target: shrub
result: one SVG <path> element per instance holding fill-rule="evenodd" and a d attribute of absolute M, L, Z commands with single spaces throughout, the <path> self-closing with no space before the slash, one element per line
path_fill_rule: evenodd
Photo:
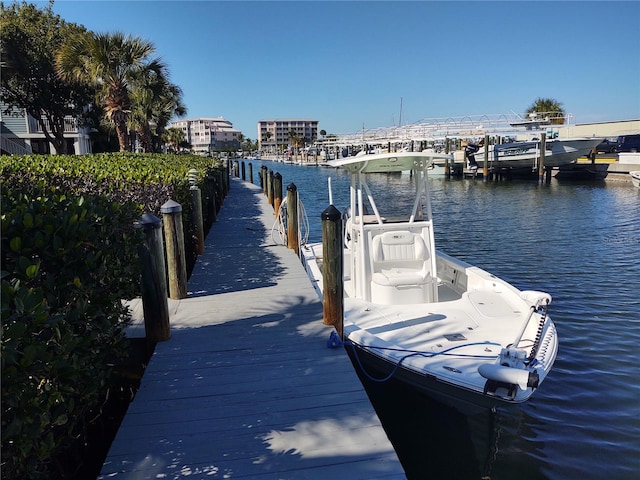
<path fill-rule="evenodd" d="M 70 474 L 66 469 L 71 446 L 84 440 L 88 423 L 97 417 L 113 381 L 111 366 L 124 356 L 123 327 L 129 317 L 121 300 L 138 296 L 140 275 L 136 253 L 140 238 L 132 226 L 145 210 L 160 216 L 160 206 L 170 198 L 182 203 L 186 238 L 191 236 L 189 184 L 186 179 L 189 169 L 197 169 L 196 183 L 203 187 L 205 202 L 215 193 L 204 180 L 207 173 L 219 167 L 219 162 L 192 156 L 106 154 L 90 156 L 24 156 L 0 157 L 2 193 L 1 292 L 2 339 L 1 346 L 2 392 L 2 477 L 24 479 L 61 478 Z M 196 258 L 189 251 L 193 244 L 186 240 L 187 258 Z"/>
<path fill-rule="evenodd" d="M 124 207 L 101 198 L 68 197 L 55 190 L 48 196 L 36 196 L 3 189 L 1 310 L 2 314 L 1 366 L 2 370 L 2 442 L 3 474 L 8 478 L 52 478 L 63 467 L 55 462 L 73 440 L 82 437 L 88 421 L 99 413 L 100 402 L 109 386 L 110 365 L 123 355 L 122 326 L 129 316 L 120 299 L 132 296 L 132 278 L 138 278 L 137 263 L 134 258 L 135 244 L 121 225 L 131 225 L 140 212 L 136 207 Z"/>

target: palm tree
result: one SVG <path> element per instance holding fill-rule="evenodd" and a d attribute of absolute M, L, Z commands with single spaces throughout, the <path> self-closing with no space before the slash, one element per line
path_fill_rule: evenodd
<path fill-rule="evenodd" d="M 185 136 L 183 130 L 173 127 L 166 130 L 162 135 L 164 142 L 169 144 L 174 148 L 175 152 L 178 152 L 181 144 L 185 141 Z"/>
<path fill-rule="evenodd" d="M 527 109 L 525 113 L 527 117 L 531 114 L 543 114 L 550 119 L 552 124 L 565 124 L 565 112 L 562 107 L 562 104 L 554 99 L 548 98 L 539 98 Z"/>
<path fill-rule="evenodd" d="M 107 118 L 114 124 L 118 137 L 121 152 L 128 149 L 127 119 L 131 112 L 131 88 L 151 71 L 161 71 L 165 68 L 159 58 L 150 59 L 155 50 L 153 44 L 138 37 L 126 36 L 121 32 L 101 34 L 89 32 L 85 35 L 77 36 L 64 45 L 58 53 L 56 60 L 56 67 L 59 75 L 64 79 L 94 86 L 97 90 L 97 101 L 104 106 Z"/>
<path fill-rule="evenodd" d="M 159 149 L 154 147 L 153 142 L 155 138 L 160 137 L 173 115 L 182 116 L 187 112 L 181 101 L 182 92 L 179 88 L 168 81 L 164 70 L 155 71 L 151 70 L 144 74 L 140 81 L 132 87 L 130 96 L 132 103 L 132 108 L 128 124 L 131 130 L 136 131 L 143 149 L 146 152 L 155 151 Z"/>
<path fill-rule="evenodd" d="M 155 104 L 154 112 L 155 130 L 153 139 L 157 144 L 153 150 L 157 152 L 160 151 L 160 140 L 170 120 L 175 116 L 181 117 L 187 115 L 187 108 L 182 102 L 182 90 L 177 86 L 172 84 L 168 84 L 163 89 Z"/>

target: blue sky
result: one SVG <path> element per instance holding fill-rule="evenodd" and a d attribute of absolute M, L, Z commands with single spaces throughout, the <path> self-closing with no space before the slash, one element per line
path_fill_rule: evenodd
<path fill-rule="evenodd" d="M 323 1 L 131 1 L 55 0 L 54 11 L 64 19 L 97 32 L 121 31 L 151 41 L 170 70 L 171 81 L 182 88 L 189 118 L 224 116 L 249 138 L 257 138 L 256 124 L 259 120 L 277 118 L 309 118 L 319 120 L 319 128 L 331 133 L 349 133 L 368 128 L 398 125 L 402 100 L 402 125 L 436 117 L 524 112 L 538 97 L 557 99 L 577 123 L 640 118 L 640 1 L 613 2 L 501 1 L 496 2 L 430 1 Z"/>

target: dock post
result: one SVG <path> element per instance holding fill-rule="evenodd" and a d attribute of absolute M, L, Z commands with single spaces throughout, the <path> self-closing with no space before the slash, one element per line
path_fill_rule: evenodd
<path fill-rule="evenodd" d="M 344 290 L 343 277 L 342 215 L 332 204 L 331 205 L 321 213 L 322 225 L 323 251 L 323 319 L 324 325 L 333 325 L 341 339 L 343 338 L 343 325 L 344 315 L 343 294 Z"/>
<path fill-rule="evenodd" d="M 169 297 L 173 299 L 179 299 L 186 298 L 187 294 L 187 281 L 183 226 L 182 221 L 182 205 L 172 200 L 168 200 L 161 208 L 163 219 L 166 249 L 169 284 Z"/>
<path fill-rule="evenodd" d="M 280 206 L 282 202 L 282 197 L 283 193 L 282 186 L 282 177 L 280 173 L 276 172 L 273 177 L 274 205 L 274 209 L 275 217 L 277 218 L 279 214 Z"/>
<path fill-rule="evenodd" d="M 215 223 L 217 219 L 216 200 L 216 186 L 215 177 L 212 175 L 207 175 L 206 179 L 208 183 L 208 190 L 211 196 L 210 203 L 208 207 L 210 210 L 210 219 L 211 223 Z"/>
<path fill-rule="evenodd" d="M 298 257 L 300 256 L 299 247 L 299 237 L 298 214 L 298 199 L 296 184 L 292 183 L 287 186 L 287 234 L 288 248 L 293 249 Z"/>
<path fill-rule="evenodd" d="M 546 152 L 546 133 L 542 131 L 540 141 L 540 151 L 539 166 L 538 173 L 540 181 L 543 181 L 544 175 L 544 167 Z"/>
<path fill-rule="evenodd" d="M 263 193 L 266 197 L 267 195 L 267 176 L 268 178 L 267 171 L 267 167 L 263 165 L 261 168 L 261 186 L 263 189 Z"/>
<path fill-rule="evenodd" d="M 248 170 L 249 180 L 252 185 L 253 183 L 253 170 L 252 163 L 249 163 L 248 166 Z"/>
<path fill-rule="evenodd" d="M 451 171 L 451 167 L 449 162 L 449 158 L 445 158 L 445 177 L 450 178 Z M 450 152 L 450 140 L 447 136 L 445 139 L 445 154 L 449 154 Z"/>
<path fill-rule="evenodd" d="M 273 207 L 274 204 L 273 199 L 273 172 L 271 169 L 268 171 L 267 184 L 267 193 L 268 203 Z"/>
<path fill-rule="evenodd" d="M 488 169 L 489 147 L 489 136 L 485 134 L 484 139 L 484 155 L 483 176 L 483 181 L 487 181 L 488 177 L 488 173 L 489 167 Z"/>
<path fill-rule="evenodd" d="M 268 189 L 267 186 L 267 177 L 268 179 L 269 175 L 267 172 L 267 168 L 263 164 L 262 169 L 262 192 L 266 198 Z"/>
<path fill-rule="evenodd" d="M 202 197 L 200 188 L 194 185 L 190 187 L 190 190 L 192 202 L 192 219 L 194 226 L 194 240 L 196 253 L 201 254 L 204 252 L 204 233 L 203 220 Z"/>
<path fill-rule="evenodd" d="M 146 340 L 150 343 L 168 340 L 171 336 L 170 332 L 169 313 L 167 297 L 166 272 L 165 266 L 163 242 L 161 229 L 162 225 L 162 220 L 149 213 L 145 213 L 138 222 L 134 224 L 135 228 L 143 230 L 143 243 L 137 248 L 142 268 L 141 288 Z"/>
<path fill-rule="evenodd" d="M 241 177 L 243 181 L 246 181 L 246 168 L 244 160 L 243 159 L 241 166 Z"/>

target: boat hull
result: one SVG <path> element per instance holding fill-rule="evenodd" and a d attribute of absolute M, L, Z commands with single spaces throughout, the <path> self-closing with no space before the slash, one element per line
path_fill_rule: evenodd
<path fill-rule="evenodd" d="M 493 169 L 522 169 L 535 170 L 539 168 L 541 159 L 540 142 L 534 141 L 530 142 L 519 142 L 495 145 L 489 147 L 488 155 L 489 167 Z M 594 147 L 599 143 L 600 139 L 596 138 L 578 138 L 576 139 L 557 139 L 546 142 L 544 166 L 549 167 L 557 167 L 570 164 L 580 157 L 588 156 Z M 484 159 L 483 150 L 475 154 L 476 162 L 481 166 Z"/>
<path fill-rule="evenodd" d="M 473 414 L 500 407 L 524 403 L 526 399 L 518 401 L 509 401 L 466 388 L 428 374 L 421 374 L 402 367 L 396 368 L 394 363 L 373 354 L 368 349 L 346 342 L 345 348 L 360 376 L 370 381 L 381 382 L 393 372 L 392 378 L 429 397 L 443 404 L 454 408 L 464 414 Z"/>

